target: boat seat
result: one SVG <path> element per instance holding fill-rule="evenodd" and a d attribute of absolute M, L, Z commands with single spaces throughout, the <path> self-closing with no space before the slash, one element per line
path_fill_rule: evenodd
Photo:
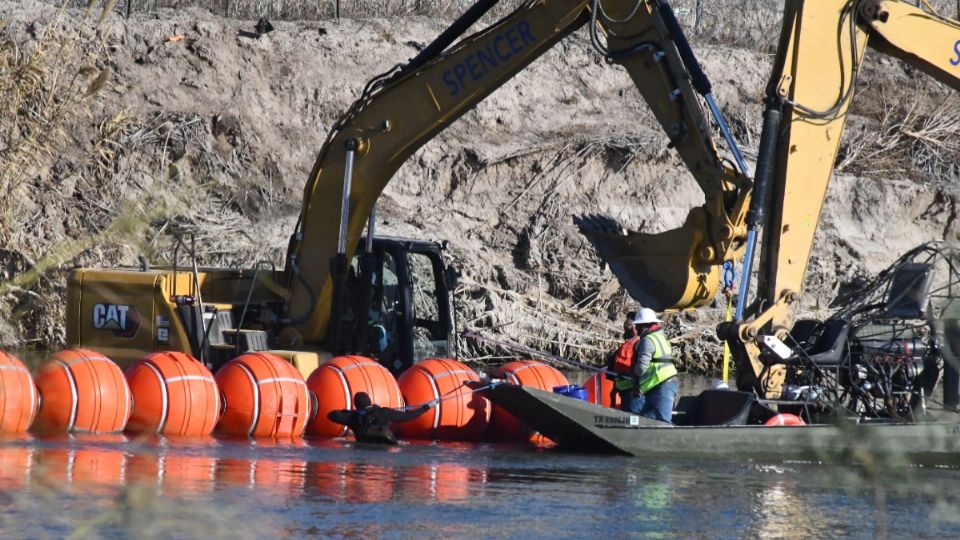
<path fill-rule="evenodd" d="M 678 402 L 678 412 L 684 413 L 677 417 L 677 425 L 700 426 L 745 425 L 755 398 L 753 393 L 728 390 L 706 390 L 696 397 L 686 396 Z"/>
<path fill-rule="evenodd" d="M 762 354 L 759 360 L 766 365 L 801 365 L 807 363 L 813 363 L 821 367 L 834 367 L 843 363 L 851 324 L 843 319 L 832 319 L 825 323 L 819 337 L 814 344 L 802 354 L 795 354 L 785 360 L 770 354 Z"/>
<path fill-rule="evenodd" d="M 792 347 L 797 345 L 804 346 L 809 346 L 809 343 L 814 336 L 816 332 L 821 326 L 821 321 L 813 319 L 799 319 L 794 323 L 793 327 L 790 331 L 790 340 L 786 344 Z"/>
<path fill-rule="evenodd" d="M 807 354 L 812 362 L 820 366 L 836 366 L 843 362 L 848 338 L 850 330 L 850 323 L 842 319 L 834 319 L 827 322 L 826 323 L 820 337 Z"/>
<path fill-rule="evenodd" d="M 930 291 L 933 276 L 931 265 L 924 263 L 910 263 L 898 268 L 891 281 L 881 318 L 918 319 L 924 319 L 928 310 Z"/>
<path fill-rule="evenodd" d="M 672 417 L 672 423 L 676 425 L 693 425 L 691 423 L 695 418 L 698 396 L 681 396 L 675 405 Z"/>

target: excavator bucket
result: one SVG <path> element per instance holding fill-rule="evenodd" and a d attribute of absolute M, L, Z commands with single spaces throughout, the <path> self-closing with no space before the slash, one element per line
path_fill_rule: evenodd
<path fill-rule="evenodd" d="M 709 303 L 715 296 L 719 286 L 720 266 L 698 263 L 697 248 L 703 244 L 705 224 L 703 211 L 693 210 L 681 228 L 655 234 L 626 231 L 613 219 L 605 216 L 580 216 L 573 218 L 580 230 L 594 246 L 600 258 L 607 264 L 631 297 L 644 306 L 658 311 L 699 307 Z"/>

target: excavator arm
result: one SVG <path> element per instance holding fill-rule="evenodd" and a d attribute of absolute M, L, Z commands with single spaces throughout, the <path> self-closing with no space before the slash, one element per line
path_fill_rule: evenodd
<path fill-rule="evenodd" d="M 737 352 L 739 385 L 743 390 L 751 387 L 770 397 L 777 397 L 785 372 L 779 368 L 765 368 L 759 361 L 759 338 L 771 334 L 785 341 L 792 325 L 823 204 L 866 46 L 896 57 L 952 87 L 960 88 L 960 25 L 897 0 L 790 0 L 786 4 L 780 41 L 766 95 L 766 108 L 752 204 L 748 224 L 763 227 L 763 251 L 760 261 L 757 300 L 748 314 L 754 318 L 721 331 Z"/>
<path fill-rule="evenodd" d="M 612 0 L 531 0 L 498 22 L 446 48 L 458 32 L 465 30 L 496 0 L 482 0 L 410 63 L 371 81 L 359 99 L 333 127 L 319 155 L 305 189 L 301 215 L 287 254 L 289 286 L 286 319 L 280 342 L 286 346 L 320 342 L 326 335 L 336 294 L 331 261 L 339 259 L 340 272 L 357 244 L 378 196 L 400 166 L 414 152 L 567 35 L 590 22 L 595 42 L 605 34 L 608 58 L 624 66 L 706 194 L 706 207 L 692 210 L 680 232 L 655 235 L 597 231 L 592 239 L 634 296 L 659 304 L 701 305 L 712 298 L 717 288 L 717 264 L 735 255 L 742 245 L 743 211 L 748 200 L 749 180 L 719 157 L 684 62 L 661 15 L 660 1 L 623 2 Z"/>

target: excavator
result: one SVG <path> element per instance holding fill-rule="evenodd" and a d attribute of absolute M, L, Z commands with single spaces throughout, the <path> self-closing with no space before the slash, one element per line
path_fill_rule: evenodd
<path fill-rule="evenodd" d="M 454 329 L 450 295 L 458 275 L 443 260 L 443 246 L 418 240 L 378 237 L 373 230 L 375 201 L 399 166 L 420 147 L 567 35 L 589 23 L 592 39 L 610 60 L 623 65 L 705 193 L 708 205 L 690 212 L 686 229 L 668 237 L 636 235 L 639 259 L 656 269 L 672 305 L 702 305 L 714 296 L 718 265 L 742 243 L 742 215 L 749 199 L 750 180 L 719 154 L 695 92 L 702 90 L 716 111 L 708 83 L 684 40 L 673 40 L 681 31 L 668 5 L 657 2 L 630 3 L 589 0 L 532 0 L 478 33 L 463 34 L 496 4 L 496 0 L 480 0 L 411 60 L 371 80 L 355 103 L 332 127 L 307 182 L 300 216 L 290 240 L 284 270 L 265 264 L 249 269 L 199 267 L 190 230 L 175 234 L 173 265 L 153 266 L 142 260 L 139 268 L 76 269 L 68 282 L 67 340 L 70 345 L 94 348 L 123 363 L 155 350 L 189 351 L 215 368 L 241 351 L 268 350 L 289 359 L 306 374 L 328 356 L 352 353 L 371 355 L 397 374 L 424 357 L 452 355 Z M 699 88 L 693 86 L 687 64 L 695 67 Z M 686 65 L 676 44 L 686 47 Z M 674 253 L 676 245 L 691 246 Z"/>
<path fill-rule="evenodd" d="M 372 229 L 376 200 L 395 172 L 414 152 L 559 41 L 585 25 L 595 48 L 610 62 L 625 69 L 704 194 L 704 205 L 690 210 L 681 228 L 654 234 L 626 230 L 608 219 L 580 218 L 580 227 L 627 291 L 643 305 L 659 310 L 698 308 L 715 298 L 724 262 L 744 260 L 735 320 L 718 330 L 734 351 L 739 387 L 769 397 L 779 397 L 787 369 L 763 360 L 773 346 L 788 339 L 824 198 L 866 46 L 893 55 L 952 86 L 958 86 L 953 59 L 960 63 L 960 25 L 898 0 L 786 0 L 782 30 L 769 83 L 755 177 L 751 174 L 713 98 L 710 82 L 701 69 L 670 4 L 664 0 L 531 0 L 479 32 L 464 35 L 497 1 L 479 0 L 414 58 L 371 80 L 351 108 L 332 126 L 306 184 L 300 216 L 289 243 L 285 268 L 226 269 L 173 266 L 102 270 L 78 269 L 69 277 L 67 335 L 70 345 L 95 348 L 121 361 L 160 349 L 189 351 L 215 366 L 240 350 L 271 350 L 291 360 L 305 373 L 328 355 L 355 353 L 371 355 L 398 373 L 425 356 L 449 353 L 454 332 L 449 297 L 457 272 L 444 264 L 441 246 L 414 240 L 379 238 Z M 757 296 L 749 302 L 750 276 L 762 234 Z M 714 124 L 723 136 L 732 161 L 721 153 L 713 139 Z M 177 239 L 177 246 L 190 252 L 188 237 Z"/>

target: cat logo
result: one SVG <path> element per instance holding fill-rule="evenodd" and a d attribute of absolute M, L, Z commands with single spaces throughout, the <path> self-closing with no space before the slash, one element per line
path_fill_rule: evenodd
<path fill-rule="evenodd" d="M 111 331 L 115 336 L 123 338 L 130 338 L 134 337 L 140 326 L 139 316 L 134 306 L 128 305 L 104 304 L 99 303 L 94 305 L 92 315 L 92 320 L 94 328 L 98 330 L 102 330 Z"/>

